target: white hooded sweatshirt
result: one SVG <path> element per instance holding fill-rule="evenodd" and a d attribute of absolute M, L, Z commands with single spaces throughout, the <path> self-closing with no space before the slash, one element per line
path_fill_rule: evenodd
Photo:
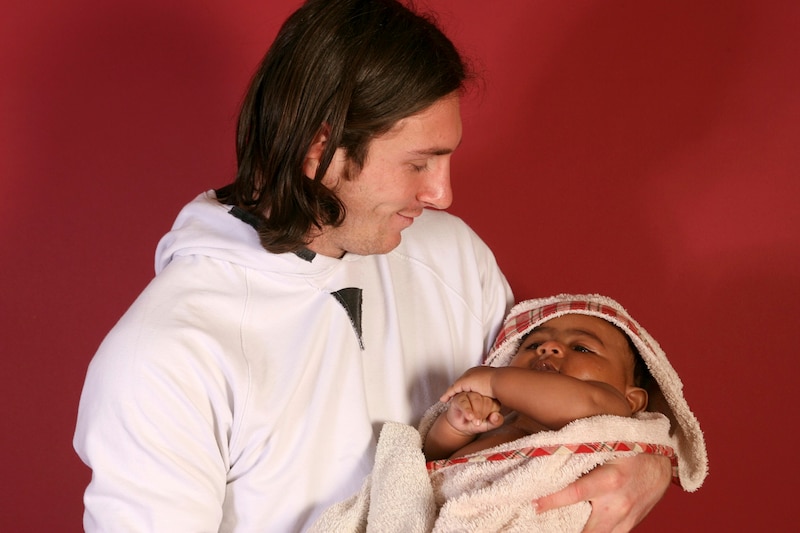
<path fill-rule="evenodd" d="M 263 249 L 253 228 L 231 214 L 210 190 L 183 208 L 170 232 L 160 241 L 156 256 L 156 276 L 104 340 L 89 367 L 80 404 L 74 447 L 94 474 L 85 494 L 84 528 L 88 531 L 302 531 L 328 506 L 356 492 L 372 466 L 377 432 L 386 420 L 416 425 L 424 412 L 460 373 L 483 360 L 511 303 L 511 292 L 489 249 L 461 220 L 444 212 L 427 211 L 404 231 L 400 246 L 386 255 L 302 258 L 294 253 L 272 254 Z"/>

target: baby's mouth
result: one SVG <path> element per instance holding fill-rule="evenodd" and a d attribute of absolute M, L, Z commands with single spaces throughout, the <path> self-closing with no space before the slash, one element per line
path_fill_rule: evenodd
<path fill-rule="evenodd" d="M 546 359 L 537 361 L 533 368 L 538 371 L 547 372 L 558 373 L 558 369 L 552 364 L 552 362 Z"/>

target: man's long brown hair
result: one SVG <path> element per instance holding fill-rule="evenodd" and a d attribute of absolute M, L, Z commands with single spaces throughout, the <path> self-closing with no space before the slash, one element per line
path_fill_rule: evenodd
<path fill-rule="evenodd" d="M 217 191 L 219 201 L 246 209 L 259 219 L 258 229 L 262 245 L 269 251 L 277 253 L 295 251 L 305 245 L 310 231 L 315 227 L 340 225 L 345 216 L 344 207 L 334 193 L 321 183 L 337 148 L 344 148 L 351 166 L 358 172 L 364 164 L 371 139 L 390 130 L 399 120 L 423 110 L 444 96 L 462 89 L 468 76 L 466 65 L 452 43 L 429 17 L 418 14 L 394 0 L 310 0 L 287 19 L 256 72 L 242 107 L 237 128 L 237 175 L 234 183 Z M 315 176 L 303 176 L 303 163 L 313 141 L 324 126 L 329 137 Z"/>

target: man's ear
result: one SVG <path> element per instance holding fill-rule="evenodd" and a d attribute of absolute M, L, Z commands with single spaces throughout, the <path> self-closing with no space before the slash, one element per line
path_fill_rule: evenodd
<path fill-rule="evenodd" d="M 330 134 L 330 127 L 327 123 L 323 123 L 314 138 L 308 150 L 303 163 L 303 171 L 306 176 L 312 178 L 315 176 L 322 156 L 327 145 Z"/>
<path fill-rule="evenodd" d="M 645 409 L 648 403 L 648 394 L 645 389 L 638 387 L 628 387 L 627 391 L 625 395 L 631 409 L 631 413 L 636 413 Z"/>

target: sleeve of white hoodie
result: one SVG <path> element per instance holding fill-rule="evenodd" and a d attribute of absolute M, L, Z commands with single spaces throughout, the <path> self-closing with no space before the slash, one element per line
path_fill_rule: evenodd
<path fill-rule="evenodd" d="M 240 321 L 246 301 L 245 281 L 233 264 L 192 253 L 197 242 L 211 249 L 231 248 L 235 239 L 251 240 L 246 246 L 257 247 L 257 239 L 208 193 L 201 195 L 182 210 L 171 231 L 161 241 L 156 258 L 157 274 L 105 338 L 89 365 L 79 406 L 74 446 L 81 459 L 92 468 L 92 478 L 84 497 L 84 527 L 86 531 L 218 531 L 222 522 L 235 410 L 244 406 L 236 404 L 237 392 L 248 390 L 246 362 L 241 352 Z M 171 246 L 177 237 L 188 243 L 189 254 L 173 258 Z"/>
<path fill-rule="evenodd" d="M 197 319 L 188 305 L 174 311 L 172 295 L 180 290 L 181 278 L 171 275 L 169 266 L 141 295 L 103 342 L 88 370 L 80 407 L 75 442 L 76 448 L 84 461 L 93 467 L 93 479 L 85 495 L 84 527 L 88 531 L 218 531 L 221 522 L 229 462 L 228 446 L 233 425 L 233 388 L 244 389 L 245 369 L 237 367 L 237 356 L 231 357 L 231 347 L 239 345 L 239 339 L 229 337 L 239 328 L 230 322 L 242 313 L 234 309 L 217 310 L 214 320 Z M 221 345 L 226 345 L 227 357 L 222 354 Z"/>

